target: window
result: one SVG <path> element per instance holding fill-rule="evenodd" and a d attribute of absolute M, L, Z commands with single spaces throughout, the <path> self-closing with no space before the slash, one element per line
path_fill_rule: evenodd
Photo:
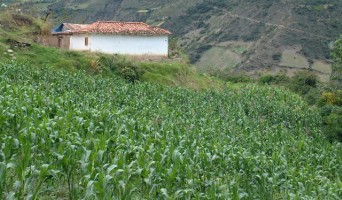
<path fill-rule="evenodd" d="M 85 46 L 88 46 L 89 42 L 89 38 L 87 37 L 85 37 Z"/>

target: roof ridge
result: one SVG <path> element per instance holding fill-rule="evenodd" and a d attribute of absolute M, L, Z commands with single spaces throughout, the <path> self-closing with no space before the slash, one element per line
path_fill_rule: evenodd
<path fill-rule="evenodd" d="M 90 24 L 85 24 L 75 23 L 71 23 L 65 22 L 61 24 L 71 24 L 84 25 L 88 25 Z"/>
<path fill-rule="evenodd" d="M 69 27 L 70 31 L 66 31 L 69 33 L 101 33 L 124 34 L 132 34 L 153 35 L 168 35 L 173 34 L 167 30 L 161 28 L 156 26 L 150 25 L 146 23 L 142 22 L 133 22 L 111 21 L 97 21 L 90 24 L 78 24 L 64 23 L 65 25 Z"/>
<path fill-rule="evenodd" d="M 143 22 L 130 22 L 116 21 L 97 21 L 91 24 L 98 23 L 115 23 L 130 24 L 144 24 L 149 25 Z"/>

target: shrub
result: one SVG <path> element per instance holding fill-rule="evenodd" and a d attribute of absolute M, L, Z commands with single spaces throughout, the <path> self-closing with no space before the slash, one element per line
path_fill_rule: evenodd
<path fill-rule="evenodd" d="M 218 74 L 217 76 L 225 81 L 235 83 L 246 83 L 253 82 L 253 79 L 250 77 L 244 74 L 227 74 L 221 73 L 223 74 Z"/>
<path fill-rule="evenodd" d="M 318 101 L 319 103 L 320 97 L 320 93 L 318 89 L 314 88 L 310 88 L 308 92 L 303 96 L 305 101 L 310 105 L 315 105 Z"/>
<path fill-rule="evenodd" d="M 334 108 L 334 106 L 330 105 L 326 105 L 322 107 L 321 107 L 320 111 L 320 115 L 323 117 L 329 116 L 332 112 Z"/>
<path fill-rule="evenodd" d="M 339 39 L 334 42 L 333 45 L 332 56 L 336 62 L 342 63 L 342 35 L 340 35 Z"/>
<path fill-rule="evenodd" d="M 272 55 L 272 59 L 276 61 L 280 61 L 282 56 L 282 54 L 281 53 L 277 53 Z"/>
<path fill-rule="evenodd" d="M 323 118 L 324 130 L 325 128 L 324 132 L 328 139 L 332 141 L 338 140 L 338 141 L 342 142 L 342 107 L 334 106 L 325 106 L 321 108 L 321 114 Z"/>
<path fill-rule="evenodd" d="M 266 84 L 284 84 L 289 82 L 289 77 L 288 77 L 284 75 L 274 75 L 276 76 L 270 75 L 266 75 L 261 77 L 260 76 L 259 83 Z"/>
<path fill-rule="evenodd" d="M 308 93 L 312 88 L 316 88 L 317 86 L 318 80 L 317 82 L 317 77 L 314 73 L 305 71 L 301 71 L 303 72 L 297 72 L 293 78 L 292 79 L 289 87 L 290 87 L 291 90 L 302 95 L 304 95 Z"/>
<path fill-rule="evenodd" d="M 140 69 L 136 64 L 131 61 L 127 60 L 127 58 L 122 56 L 116 55 L 110 56 L 105 55 L 107 56 L 101 56 L 99 59 L 99 65 L 103 68 L 107 68 L 114 72 L 116 74 L 133 83 L 137 81 L 141 80 L 141 76 L 143 75 L 143 70 Z"/>
<path fill-rule="evenodd" d="M 325 104 L 335 105 L 340 106 L 342 106 L 342 91 L 340 90 L 335 91 L 337 92 L 326 92 L 322 93 L 321 97 L 321 101 Z"/>
<path fill-rule="evenodd" d="M 118 63 L 116 67 L 116 74 L 117 74 L 127 80 L 134 83 L 136 81 L 142 80 L 141 79 L 141 77 L 143 73 L 143 71 L 139 69 L 137 65 L 136 65 L 132 62 L 127 62 L 125 63 Z"/>
<path fill-rule="evenodd" d="M 52 23 L 48 21 L 42 22 L 38 21 L 40 22 L 37 21 L 35 25 L 37 26 L 39 34 L 42 35 L 50 35 L 51 33 L 51 31 L 53 27 Z"/>

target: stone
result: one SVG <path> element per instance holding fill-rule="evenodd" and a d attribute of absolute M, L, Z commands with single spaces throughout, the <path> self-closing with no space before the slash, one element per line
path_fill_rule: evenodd
<path fill-rule="evenodd" d="M 8 53 L 12 53 L 15 52 L 11 49 L 8 49 L 7 51 Z"/>

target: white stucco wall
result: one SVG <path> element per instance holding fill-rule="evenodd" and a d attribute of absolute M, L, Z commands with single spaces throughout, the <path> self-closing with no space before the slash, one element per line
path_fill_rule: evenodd
<path fill-rule="evenodd" d="M 125 35 L 111 35 L 91 34 L 89 37 L 89 41 L 90 51 L 95 52 L 100 52 L 114 54 L 139 55 L 164 56 L 168 56 L 168 36 L 147 36 Z M 83 45 L 84 43 L 84 37 L 83 39 Z"/>
<path fill-rule="evenodd" d="M 90 50 L 90 37 L 87 36 L 89 35 L 72 35 L 70 38 L 70 49 L 73 50 L 81 50 L 83 51 Z M 88 46 L 85 45 L 85 38 L 88 37 Z"/>

